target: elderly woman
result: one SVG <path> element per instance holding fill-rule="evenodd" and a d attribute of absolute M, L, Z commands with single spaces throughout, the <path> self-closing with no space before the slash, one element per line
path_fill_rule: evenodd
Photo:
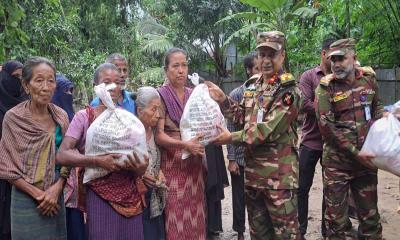
<path fill-rule="evenodd" d="M 167 195 L 165 212 L 166 230 L 167 239 L 206 239 L 205 211 L 204 180 L 204 168 L 202 164 L 202 157 L 204 154 L 204 148 L 198 141 L 200 136 L 189 141 L 182 141 L 179 127 L 184 107 L 191 93 L 190 89 L 185 87 L 187 80 L 188 71 L 187 54 L 183 49 L 173 48 L 166 52 L 164 63 L 164 69 L 168 82 L 158 90 L 161 96 L 162 102 L 160 109 L 160 118 L 156 138 L 157 143 L 161 146 L 161 168 L 165 176 L 169 190 Z M 191 153 L 191 157 L 185 160 L 181 160 L 182 152 L 184 149 Z"/>
<path fill-rule="evenodd" d="M 128 155 L 129 160 L 129 164 L 123 166 L 117 163 L 116 159 L 121 156 L 117 154 L 110 154 L 95 156 L 85 156 L 85 143 L 87 131 L 90 125 L 106 108 L 103 103 L 94 108 L 89 107 L 76 113 L 72 121 L 61 146 L 57 159 L 58 163 L 65 165 L 76 167 L 100 167 L 112 172 L 103 177 L 90 181 L 86 186 L 87 236 L 89 240 L 93 239 L 100 240 L 114 240 L 143 239 L 143 233 L 142 214 L 144 207 L 144 197 L 145 187 L 141 181 L 141 177 L 144 173 L 147 167 L 147 163 L 143 163 L 138 159 Z M 94 81 L 101 83 L 110 84 L 119 82 L 119 72 L 115 65 L 108 63 L 104 63 L 97 68 L 94 75 Z M 121 90 L 118 84 L 114 89 L 110 91 L 111 98 L 116 104 Z M 80 195 L 78 200 L 83 201 Z"/>
<path fill-rule="evenodd" d="M 1 138 L 1 131 L 3 119 L 6 112 L 20 103 L 26 100 L 26 94 L 24 94 L 22 89 L 21 80 L 23 64 L 18 61 L 12 60 L 5 63 L 3 67 L 3 71 L 0 71 L 0 140 Z M 4 180 L 0 180 L 0 239 L 5 240 L 11 239 L 10 214 L 11 192 L 11 186 L 8 182 Z"/>
<path fill-rule="evenodd" d="M 135 98 L 138 116 L 145 127 L 146 131 L 146 137 L 149 155 L 149 165 L 143 179 L 148 188 L 148 192 L 146 194 L 146 203 L 147 207 L 143 214 L 143 218 L 144 234 L 145 240 L 161 240 L 165 239 L 165 229 L 163 217 L 163 212 L 165 205 L 166 189 L 165 182 L 165 178 L 160 168 L 161 158 L 160 150 L 158 148 L 155 143 L 154 136 L 154 130 L 157 125 L 159 118 L 159 109 L 161 104 L 161 100 L 157 90 L 151 87 L 143 87 L 138 89 Z"/>
<path fill-rule="evenodd" d="M 68 127 L 68 116 L 62 109 L 50 103 L 56 87 L 55 73 L 55 67 L 49 60 L 39 57 L 34 57 L 27 60 L 22 73 L 22 84 L 30 99 L 19 104 L 6 113 L 3 122 L 3 134 L 0 143 L 0 178 L 7 180 L 13 185 L 11 197 L 11 231 L 12 239 L 66 239 L 65 212 L 62 196 L 62 191 L 67 173 L 55 165 L 56 152 Z"/>

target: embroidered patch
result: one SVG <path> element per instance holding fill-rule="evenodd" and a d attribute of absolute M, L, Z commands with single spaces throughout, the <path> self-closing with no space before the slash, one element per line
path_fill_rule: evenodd
<path fill-rule="evenodd" d="M 293 104 L 294 100 L 294 95 L 290 92 L 286 92 L 282 97 L 282 101 L 285 106 L 291 106 Z"/>
<path fill-rule="evenodd" d="M 349 96 L 348 95 L 347 93 L 343 93 L 342 92 L 335 94 L 335 95 L 333 99 L 333 102 L 337 102 L 345 99 Z"/>
<path fill-rule="evenodd" d="M 369 95 L 372 94 L 370 95 L 375 94 L 375 91 L 371 89 L 366 89 L 362 91 L 361 90 L 360 95 Z"/>
<path fill-rule="evenodd" d="M 365 95 L 361 95 L 360 97 L 360 101 L 363 103 L 367 101 L 367 96 Z"/>

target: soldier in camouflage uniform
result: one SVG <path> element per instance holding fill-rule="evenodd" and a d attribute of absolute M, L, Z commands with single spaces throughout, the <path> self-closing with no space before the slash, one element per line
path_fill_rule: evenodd
<path fill-rule="evenodd" d="M 324 190 L 326 206 L 325 214 L 328 239 L 342 239 L 355 238 L 350 234 L 351 228 L 351 223 L 348 216 L 348 195 L 350 187 L 357 206 L 357 212 L 360 224 L 358 233 L 360 239 L 382 239 L 382 228 L 377 207 L 377 170 L 372 168 L 370 160 L 372 156 L 363 155 L 359 153 L 371 125 L 373 121 L 382 117 L 383 108 L 378 95 L 378 87 L 374 71 L 368 67 L 361 68 L 353 66 L 356 60 L 354 39 L 342 39 L 331 44 L 329 57 L 332 62 L 332 74 L 321 79 L 320 84 L 316 90 L 316 111 L 321 133 L 325 141 L 323 152 L 322 164 L 324 168 L 323 173 Z"/>
<path fill-rule="evenodd" d="M 251 79 L 245 83 L 246 88 L 242 102 L 238 103 L 228 97 L 214 84 L 208 83 L 210 94 L 220 105 L 226 117 L 241 125 L 243 130 L 231 133 L 225 130 L 213 140 L 215 144 L 240 143 L 246 145 L 245 168 L 245 178 L 246 198 L 251 238 L 259 240 L 278 239 L 301 239 L 298 228 L 297 207 L 298 165 L 296 123 L 300 101 L 300 92 L 297 88 L 294 77 L 288 73 L 281 73 L 285 54 L 284 47 L 285 38 L 282 32 L 273 31 L 260 33 L 257 38 L 257 49 L 261 64 L 262 73 L 257 77 Z"/>

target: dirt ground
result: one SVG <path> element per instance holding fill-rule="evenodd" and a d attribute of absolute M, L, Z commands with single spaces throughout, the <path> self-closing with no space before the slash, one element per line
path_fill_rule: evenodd
<path fill-rule="evenodd" d="M 396 229 L 400 226 L 400 214 L 397 213 L 397 209 L 400 202 L 399 185 L 399 178 L 391 174 L 379 170 L 378 179 L 378 203 L 383 229 L 383 237 L 387 240 L 396 240 L 400 239 L 400 229 Z M 318 240 L 322 239 L 320 232 L 322 193 L 322 179 L 320 166 L 318 164 L 314 179 L 314 183 L 310 192 L 309 209 L 309 219 L 308 232 L 306 236 L 306 240 Z M 218 239 L 226 240 L 237 239 L 237 235 L 232 229 L 232 210 L 231 187 L 225 187 L 225 198 L 222 203 L 222 208 L 223 232 Z M 248 224 L 246 219 L 246 228 L 245 239 L 249 240 L 250 238 L 248 231 Z M 356 229 L 358 223 L 354 222 L 353 227 Z"/>

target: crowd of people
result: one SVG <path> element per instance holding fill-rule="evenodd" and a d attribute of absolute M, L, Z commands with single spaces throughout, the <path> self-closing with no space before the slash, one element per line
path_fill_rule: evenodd
<path fill-rule="evenodd" d="M 183 49 L 173 48 L 167 51 L 164 60 L 165 82 L 157 89 L 143 85 L 133 93 L 126 89 L 126 80 L 129 74 L 128 61 L 120 54 L 111 54 L 93 73 L 93 85 L 116 85 L 109 92 L 114 105 L 135 115 L 144 126 L 148 151 L 143 162 L 135 153 L 127 155 L 127 161 L 123 163 L 117 161 L 122 155 L 114 153 L 94 156 L 85 155 L 86 137 L 91 124 L 106 110 L 106 106 L 98 96 L 88 106 L 75 113 L 73 107 L 73 83 L 57 72 L 53 63 L 44 57 L 31 57 L 23 64 L 14 60 L 4 63 L 0 72 L 0 114 L 1 118 L 0 165 L 0 239 L 116 239 L 175 240 L 212 238 L 222 231 L 221 204 L 228 181 L 221 144 L 227 146 L 232 189 L 233 230 L 237 232 L 237 239 L 244 240 L 246 207 L 251 239 L 306 239 L 308 215 L 308 195 L 313 182 L 316 164 L 320 161 L 323 169 L 323 208 L 321 222 L 321 235 L 327 239 L 382 239 L 382 230 L 377 204 L 377 169 L 370 163 L 373 156 L 360 152 L 371 124 L 384 115 L 375 74 L 371 68 L 358 66 L 354 39 L 325 39 L 322 44 L 320 64 L 302 74 L 299 84 L 291 73 L 284 72 L 285 50 L 285 35 L 277 31 L 258 33 L 256 50 L 243 59 L 248 80 L 227 95 L 216 85 L 206 80 L 210 95 L 219 105 L 227 121 L 227 129 L 217 125 L 220 134 L 212 139 L 210 145 L 202 146 L 200 135 L 189 141 L 181 141 L 180 123 L 185 105 L 191 95 L 192 87 L 188 82 L 188 55 Z M 106 169 L 110 174 L 83 184 L 83 174 L 88 167 Z M 355 211 L 359 223 L 358 236 L 354 236 L 349 218 L 349 195 L 356 202 Z M 304 113 L 304 117 L 299 148 L 297 126 L 299 113 Z M 187 151 L 191 154 L 188 159 L 182 160 L 182 151 Z"/>

